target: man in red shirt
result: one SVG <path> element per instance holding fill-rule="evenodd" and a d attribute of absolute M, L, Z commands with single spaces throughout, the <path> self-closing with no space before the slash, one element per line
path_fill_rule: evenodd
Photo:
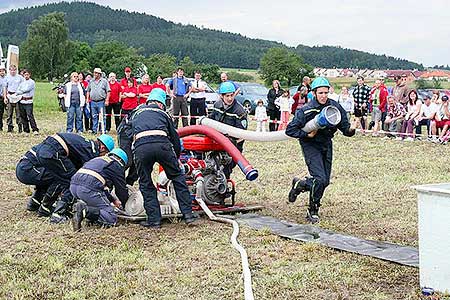
<path fill-rule="evenodd" d="M 153 87 L 150 83 L 149 75 L 147 74 L 146 74 L 142 76 L 142 83 L 138 88 L 139 104 L 145 104 L 150 93 Z"/>
<path fill-rule="evenodd" d="M 109 132 L 111 128 L 111 114 L 113 111 L 115 120 L 116 132 L 121 120 L 120 114 L 121 108 L 121 95 L 122 89 L 121 85 L 117 82 L 115 73 L 110 73 L 108 78 L 109 80 L 109 84 L 111 91 L 108 105 L 105 106 L 107 115 L 106 120 L 106 131 Z"/>
<path fill-rule="evenodd" d="M 134 109 L 138 106 L 137 93 L 137 89 L 133 84 L 133 79 L 129 77 L 128 82 L 128 86 L 124 88 L 123 88 L 121 96 L 122 102 L 122 107 L 121 114 L 123 115 L 127 114 L 128 115 Z"/>
<path fill-rule="evenodd" d="M 125 74 L 125 77 L 121 79 L 120 84 L 122 87 L 122 89 L 126 88 L 128 85 L 127 81 L 129 80 L 127 79 L 132 79 L 133 81 L 133 86 L 136 87 L 137 87 L 137 82 L 135 78 L 131 76 L 131 73 L 132 71 L 130 67 L 126 67 L 124 70 Z"/>

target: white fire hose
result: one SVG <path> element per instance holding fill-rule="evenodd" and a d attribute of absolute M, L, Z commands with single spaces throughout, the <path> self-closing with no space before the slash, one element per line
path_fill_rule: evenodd
<path fill-rule="evenodd" d="M 207 126 L 227 135 L 240 139 L 249 141 L 266 142 L 272 142 L 283 141 L 291 138 L 285 134 L 285 130 L 281 131 L 265 132 L 256 132 L 237 128 L 202 116 L 199 120 L 199 124 Z M 320 113 L 318 114 L 311 120 L 306 123 L 302 130 L 308 133 L 312 131 L 324 128 L 330 126 L 336 126 L 341 120 L 341 115 L 338 108 L 330 105 L 322 109 Z"/>
<path fill-rule="evenodd" d="M 203 189 L 203 185 L 204 181 L 203 177 L 200 173 L 196 178 L 196 200 L 197 202 L 210 219 L 210 220 L 223 223 L 232 224 L 233 228 L 233 232 L 230 238 L 230 240 L 233 246 L 240 254 L 242 262 L 242 266 L 244 281 L 244 300 L 254 300 L 254 296 L 253 294 L 252 287 L 251 274 L 249 266 L 247 253 L 245 249 L 241 246 L 237 240 L 239 233 L 239 227 L 238 223 L 234 220 L 215 216 L 211 211 L 203 200 L 200 194 Z"/>

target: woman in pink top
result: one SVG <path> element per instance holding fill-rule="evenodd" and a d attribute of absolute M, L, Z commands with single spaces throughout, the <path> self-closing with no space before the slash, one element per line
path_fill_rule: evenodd
<path fill-rule="evenodd" d="M 403 136 L 407 138 L 403 139 L 406 141 L 413 141 L 415 137 L 413 131 L 414 127 L 418 125 L 420 118 L 422 114 L 422 101 L 418 98 L 418 94 L 415 90 L 411 90 L 408 95 L 407 109 L 407 113 L 405 117 L 405 121 L 403 123 L 401 132 L 406 134 Z"/>

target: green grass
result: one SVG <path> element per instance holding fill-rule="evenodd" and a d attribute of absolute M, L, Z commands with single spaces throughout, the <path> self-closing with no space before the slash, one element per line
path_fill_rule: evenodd
<path fill-rule="evenodd" d="M 161 231 L 146 230 L 135 224 L 125 224 L 109 229 L 89 227 L 77 234 L 73 233 L 70 225 L 53 226 L 25 210 L 25 204 L 31 190 L 17 181 L 14 175 L 15 163 L 31 146 L 40 142 L 48 135 L 65 127 L 65 114 L 58 112 L 56 102 L 48 84 L 39 84 L 36 100 L 38 126 L 43 129 L 40 136 L 0 133 L 1 188 L 0 233 L 0 299 L 244 299 L 239 255 L 228 242 L 231 228 L 203 219 L 198 227 L 192 228 L 180 223 L 165 223 Z M 348 139 L 339 134 L 334 140 L 334 162 L 331 185 L 327 188 L 323 201 L 321 227 L 339 232 L 376 240 L 388 241 L 417 247 L 417 215 L 416 194 L 410 187 L 417 184 L 449 182 L 447 147 L 423 142 L 405 143 L 360 136 Z M 256 299 L 419 299 L 418 269 L 398 265 L 371 258 L 334 250 L 311 243 L 301 243 L 281 238 L 271 234 L 266 230 L 257 231 L 244 227 L 239 239 L 248 251 Z M 292 176 L 304 173 L 306 167 L 297 141 L 292 140 L 270 144 L 246 142 L 245 156 L 259 171 L 260 176 L 256 182 L 247 182 L 237 168 L 232 175 L 237 182 L 238 202 L 264 205 L 263 214 L 298 223 L 304 223 L 307 195 L 302 195 L 295 204 L 288 204 L 286 200 Z"/>

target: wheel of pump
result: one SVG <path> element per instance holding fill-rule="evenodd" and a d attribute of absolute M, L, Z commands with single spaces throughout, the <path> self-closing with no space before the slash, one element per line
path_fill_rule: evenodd
<path fill-rule="evenodd" d="M 252 112 L 252 106 L 249 100 L 245 100 L 243 103 L 243 105 L 244 109 L 248 112 L 246 113 L 249 114 Z"/>

